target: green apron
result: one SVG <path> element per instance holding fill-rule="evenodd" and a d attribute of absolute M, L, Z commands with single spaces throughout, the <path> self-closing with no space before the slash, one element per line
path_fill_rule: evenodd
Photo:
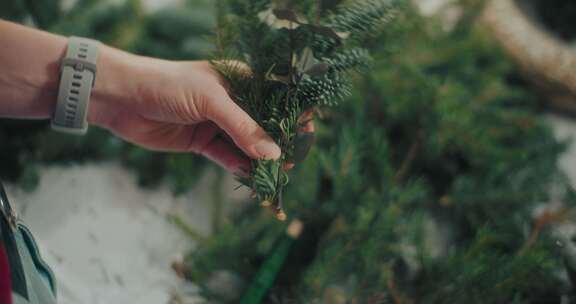
<path fill-rule="evenodd" d="M 35 241 L 31 233 L 23 223 L 17 219 L 13 210 L 10 205 L 1 182 L 0 183 L 0 240 L 3 244 L 7 254 L 10 268 L 10 273 L 12 285 L 12 292 L 13 304 L 56 304 L 56 289 L 54 276 L 50 269 L 42 259 Z"/>

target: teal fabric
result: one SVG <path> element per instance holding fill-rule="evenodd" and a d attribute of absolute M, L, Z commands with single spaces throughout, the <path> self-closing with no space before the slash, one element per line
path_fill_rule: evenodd
<path fill-rule="evenodd" d="M 13 304 L 56 304 L 56 292 L 55 279 L 52 272 L 45 262 L 41 258 L 39 250 L 30 230 L 20 221 L 17 218 L 8 200 L 5 190 L 0 180 L 0 242 L 2 242 L 2 247 L 6 252 L 9 264 L 12 287 L 12 294 Z"/>
<path fill-rule="evenodd" d="M 21 259 L 26 281 L 26 285 L 28 292 L 28 300 L 18 294 L 13 293 L 13 304 L 56 304 L 56 292 L 55 279 L 53 273 L 47 265 L 42 259 L 35 241 L 30 231 L 22 223 L 18 223 L 18 228 L 13 231 L 16 241 L 19 255 Z"/>

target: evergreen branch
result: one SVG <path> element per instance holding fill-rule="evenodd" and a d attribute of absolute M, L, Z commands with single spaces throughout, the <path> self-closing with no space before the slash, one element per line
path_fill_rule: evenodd
<path fill-rule="evenodd" d="M 353 69 L 360 69 L 367 68 L 368 64 L 371 59 L 369 52 L 365 49 L 359 48 L 351 48 L 334 54 L 333 56 L 324 60 L 327 64 L 328 63 L 331 69 L 339 72 L 348 70 Z"/>
<path fill-rule="evenodd" d="M 361 35 L 369 33 L 374 33 L 374 29 L 375 25 L 380 25 L 385 24 L 392 20 L 392 19 L 396 13 L 392 5 L 384 1 L 376 0 L 365 0 L 363 1 L 358 1 L 350 5 L 340 7 L 338 14 L 333 17 L 328 24 L 328 26 L 333 27 L 336 31 L 349 32 L 353 35 Z"/>
<path fill-rule="evenodd" d="M 280 220 L 286 217 L 282 209 L 282 193 L 289 180 L 284 168 L 284 164 L 303 157 L 297 153 L 298 145 L 309 146 L 314 137 L 299 136 L 298 119 L 307 110 L 316 106 L 333 105 L 350 94 L 350 80 L 346 72 L 365 68 L 370 57 L 367 51 L 359 47 L 350 47 L 341 42 L 346 39 L 355 39 L 388 20 L 389 5 L 377 0 L 363 1 L 347 6 L 343 6 L 322 26 L 321 12 L 316 11 L 316 19 L 312 24 L 288 5 L 280 5 L 273 1 L 228 0 L 227 5 L 231 14 L 224 16 L 220 8 L 218 32 L 236 32 L 237 36 L 233 43 L 219 42 L 225 53 L 236 54 L 246 63 L 247 67 L 226 58 L 220 58 L 212 63 L 229 83 L 231 96 L 276 142 L 284 153 L 279 160 L 256 160 L 252 162 L 252 170 L 247 178 L 242 178 L 241 183 L 250 187 L 262 206 L 270 206 Z M 307 0 L 318 9 L 322 7 L 317 0 Z M 338 33 L 339 29 L 348 33 Z"/>

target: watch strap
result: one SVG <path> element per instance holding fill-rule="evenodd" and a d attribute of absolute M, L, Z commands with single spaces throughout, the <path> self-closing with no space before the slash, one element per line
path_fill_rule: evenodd
<path fill-rule="evenodd" d="M 56 109 L 51 123 L 52 129 L 68 133 L 77 134 L 85 134 L 89 125 L 86 120 L 91 91 L 94 84 L 97 70 L 96 67 L 99 42 L 94 40 L 72 36 L 69 38 L 67 50 L 64 58 L 61 63 L 60 78 Z"/>

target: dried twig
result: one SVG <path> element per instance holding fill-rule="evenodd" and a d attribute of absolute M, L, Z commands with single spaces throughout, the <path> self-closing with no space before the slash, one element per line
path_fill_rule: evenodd
<path fill-rule="evenodd" d="M 528 237 L 516 255 L 521 256 L 534 245 L 538 239 L 542 231 L 549 225 L 560 222 L 566 219 L 568 215 L 570 210 L 566 208 L 562 208 L 555 210 L 545 210 L 542 214 L 535 218 L 533 224 L 532 229 Z"/>
<path fill-rule="evenodd" d="M 407 155 L 401 164 L 396 174 L 395 175 L 394 179 L 398 184 L 406 177 L 414 162 L 421 148 L 422 142 L 422 130 L 418 130 L 414 139 L 408 151 Z"/>

